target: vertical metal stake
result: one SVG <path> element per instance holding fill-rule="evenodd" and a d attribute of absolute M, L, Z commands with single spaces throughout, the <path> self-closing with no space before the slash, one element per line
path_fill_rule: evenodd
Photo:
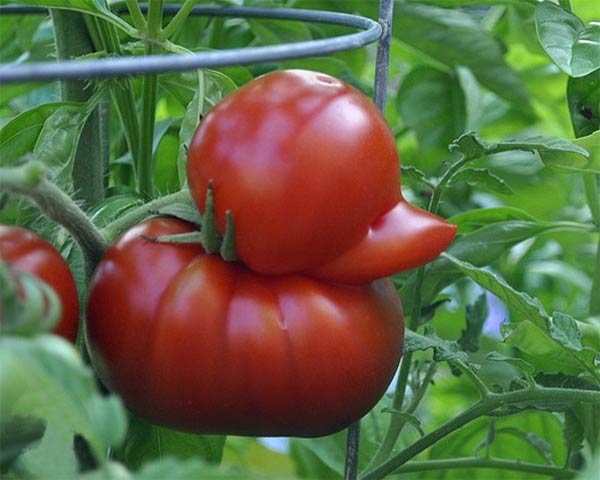
<path fill-rule="evenodd" d="M 389 62 L 394 0 L 380 0 L 379 21 L 383 28 L 382 36 L 379 41 L 376 58 L 376 65 L 374 87 L 374 102 L 382 112 L 385 108 L 388 79 L 388 72 Z M 358 461 L 360 441 L 360 420 L 348 427 L 346 456 L 344 480 L 356 480 L 358 473 Z"/>
<path fill-rule="evenodd" d="M 374 89 L 374 101 L 378 108 L 383 111 L 385 106 L 388 80 L 388 72 L 390 53 L 390 49 L 393 15 L 393 10 L 394 0 L 380 0 L 380 10 L 379 21 L 383 28 L 383 33 L 378 45 L 376 60 L 375 82 Z"/>

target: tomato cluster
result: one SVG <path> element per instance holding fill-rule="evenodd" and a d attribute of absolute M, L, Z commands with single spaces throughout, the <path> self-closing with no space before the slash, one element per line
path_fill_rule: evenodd
<path fill-rule="evenodd" d="M 404 329 L 402 307 L 388 275 L 429 262 L 450 244 L 455 232 L 454 226 L 407 203 L 400 194 L 399 163 L 394 138 L 377 108 L 360 91 L 332 77 L 314 72 L 293 70 L 267 74 L 239 89 L 214 108 L 199 125 L 189 148 L 187 171 L 191 193 L 200 211 L 207 217 L 207 190 L 213 195 L 217 228 L 225 236 L 228 216 L 233 219 L 238 262 L 227 262 L 215 255 L 209 255 L 200 244 L 163 243 L 157 238 L 192 232 L 198 227 L 174 218 L 153 219 L 129 230 L 107 251 L 91 282 L 87 318 L 87 338 L 93 363 L 104 383 L 119 393 L 133 411 L 159 424 L 194 432 L 260 435 L 320 436 L 338 431 L 361 417 L 376 404 L 391 380 L 402 354 Z"/>
<path fill-rule="evenodd" d="M 31 274 L 47 283 L 56 293 L 60 301 L 62 310 L 59 322 L 55 328 L 55 333 L 73 342 L 75 341 L 77 335 L 79 318 L 79 303 L 76 285 L 68 265 L 58 251 L 49 243 L 31 231 L 18 227 L 0 225 L 0 259 L 6 262 L 14 268 Z"/>

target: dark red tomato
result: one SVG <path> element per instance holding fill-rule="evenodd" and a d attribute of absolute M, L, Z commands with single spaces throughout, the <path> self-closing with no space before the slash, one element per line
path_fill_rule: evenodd
<path fill-rule="evenodd" d="M 215 256 L 206 255 L 200 246 L 154 243 L 147 237 L 191 231 L 189 224 L 173 219 L 156 219 L 132 228 L 108 250 L 92 279 L 87 316 L 87 337 L 93 362 L 104 382 L 121 395 L 130 409 L 156 423 L 173 428 L 202 433 L 265 435 L 320 436 L 340 430 L 367 413 L 383 394 L 397 367 L 403 347 L 403 322 L 402 309 L 394 288 L 387 279 L 363 286 L 329 284 L 300 275 L 266 276 L 254 273 L 239 263 L 228 263 Z"/>
<path fill-rule="evenodd" d="M 0 258 L 15 268 L 29 273 L 44 281 L 55 291 L 61 302 L 62 312 L 59 322 L 55 329 L 55 333 L 73 342 L 76 340 L 79 320 L 79 303 L 76 285 L 68 265 L 58 251 L 48 242 L 29 230 L 14 226 L 6 226 L 0 225 Z"/>
<path fill-rule="evenodd" d="M 401 195 L 399 161 L 395 139 L 379 110 L 367 97 L 346 83 L 325 74 L 300 70 L 290 70 L 271 73 L 255 79 L 224 99 L 201 122 L 190 144 L 187 167 L 188 181 L 196 204 L 203 212 L 207 185 L 213 180 L 216 218 L 221 234 L 225 227 L 225 211 L 231 210 L 236 228 L 236 245 L 240 259 L 254 271 L 269 274 L 308 272 L 334 280 L 359 283 L 370 281 L 433 259 L 449 245 L 455 233 L 455 227 L 419 209 L 402 206 L 401 211 L 409 211 L 411 227 L 423 216 L 425 222 L 415 231 L 407 229 L 402 218 L 390 213 L 400 203 L 405 203 Z M 357 256 L 350 253 L 352 249 L 366 243 L 374 243 Z M 378 230 L 375 224 L 388 223 L 385 231 Z M 386 213 L 395 220 L 393 224 L 386 220 Z M 376 256 L 377 267 L 369 268 Z M 334 262 L 333 267 L 319 268 Z M 366 260 L 366 265 L 356 265 Z"/>

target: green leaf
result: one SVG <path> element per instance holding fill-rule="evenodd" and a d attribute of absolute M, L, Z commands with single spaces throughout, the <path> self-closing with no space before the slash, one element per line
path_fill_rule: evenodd
<path fill-rule="evenodd" d="M 575 452 L 579 452 L 583 446 L 585 432 L 583 423 L 573 408 L 566 411 L 564 420 L 565 426 L 563 432 L 565 444 L 568 451 L 571 454 Z"/>
<path fill-rule="evenodd" d="M 549 331 L 552 338 L 566 348 L 580 352 L 583 348 L 581 341 L 581 332 L 575 319 L 569 315 L 559 312 L 554 312 L 549 323 Z"/>
<path fill-rule="evenodd" d="M 405 336 L 404 353 L 419 351 L 424 351 L 430 349 L 434 351 L 433 359 L 437 362 L 455 360 L 467 361 L 468 358 L 465 352 L 460 351 L 457 343 L 443 339 L 437 336 L 431 329 L 427 329 L 425 335 L 421 335 L 411 330 L 406 330 Z"/>
<path fill-rule="evenodd" d="M 490 361 L 499 362 L 504 362 L 509 364 L 515 367 L 522 372 L 528 377 L 535 373 L 535 367 L 525 360 L 521 358 L 509 357 L 501 354 L 497 352 L 491 352 L 486 356 L 486 360 Z"/>
<path fill-rule="evenodd" d="M 88 440 L 97 459 L 102 462 L 107 447 L 119 445 L 125 435 L 126 421 L 124 410 L 119 400 L 113 396 L 102 397 L 97 391 L 94 376 L 91 370 L 83 365 L 74 347 L 59 337 L 42 335 L 26 340 L 15 337 L 0 337 L 0 402 L 3 406 L 1 413 L 2 417 L 16 415 L 32 415 L 45 420 L 62 431 L 64 435 L 81 434 Z"/>
<path fill-rule="evenodd" d="M 410 413 L 401 411 L 391 408 L 386 408 L 382 410 L 385 412 L 390 413 L 396 416 L 400 417 L 409 424 L 414 427 L 421 437 L 425 435 L 425 433 L 422 427 L 421 421 L 414 415 Z"/>
<path fill-rule="evenodd" d="M 402 1 L 395 10 L 393 35 L 401 41 L 448 67 L 467 66 L 482 85 L 517 107 L 519 111 L 531 117 L 532 113 L 529 95 L 523 83 L 513 69 L 508 66 L 503 57 L 503 51 L 499 42 L 467 13 L 457 10 L 444 9 L 421 4 L 409 4 Z"/>
<path fill-rule="evenodd" d="M 536 223 L 541 223 L 526 212 L 520 209 L 512 207 L 494 207 L 490 208 L 473 209 L 454 215 L 447 220 L 458 226 L 458 233 L 463 234 L 468 233 L 488 225 L 515 220 L 519 220 Z"/>
<path fill-rule="evenodd" d="M 548 1 L 543 1 L 536 9 L 536 25 L 540 42 L 547 53 L 564 72 L 573 77 L 580 77 L 588 74 L 600 68 L 600 24 L 593 22 L 586 26 L 575 15 Z"/>
<path fill-rule="evenodd" d="M 530 297 L 527 293 L 517 291 L 512 287 L 502 278 L 490 272 L 458 259 L 447 253 L 441 254 L 452 263 L 463 273 L 472 279 L 481 286 L 494 294 L 503 301 L 512 312 L 522 318 L 530 320 L 536 325 L 545 326 L 548 316 L 543 307 L 537 299 Z"/>
<path fill-rule="evenodd" d="M 81 104 L 60 102 L 43 104 L 19 114 L 6 124 L 0 130 L 0 165 L 8 165 L 13 163 L 28 152 L 32 152 L 41 131 L 49 117 L 61 107 L 71 107 L 76 108 Z"/>
<path fill-rule="evenodd" d="M 596 70 L 595 72 L 579 78 L 569 77 L 567 87 L 567 96 L 571 119 L 576 137 L 582 137 L 590 135 L 600 128 L 600 70 Z"/>
<path fill-rule="evenodd" d="M 495 143 L 489 143 L 481 139 L 473 132 L 467 132 L 454 141 L 450 146 L 450 151 L 462 154 L 467 159 L 473 159 L 482 157 L 488 155 L 517 150 L 532 151 L 537 151 L 540 155 L 552 153 L 558 155 L 572 154 L 578 156 L 580 162 L 587 162 L 590 155 L 586 148 L 578 145 L 577 141 L 582 139 L 570 141 L 560 137 L 548 136 L 540 136 L 528 137 L 521 140 L 511 140 Z"/>
<path fill-rule="evenodd" d="M 577 152 L 568 150 L 560 151 L 553 150 L 539 151 L 541 160 L 548 166 L 567 173 L 590 172 L 600 174 L 600 131 L 596 131 L 590 135 L 585 137 L 574 139 L 571 143 L 575 146 L 586 151 L 587 155 L 583 156 Z"/>
<path fill-rule="evenodd" d="M 64 9 L 77 11 L 94 15 L 99 17 L 109 22 L 130 34 L 135 33 L 135 29 L 117 15 L 113 14 L 108 7 L 108 3 L 103 0 L 0 0 L 0 5 L 13 4 L 18 4 L 39 7 Z"/>
<path fill-rule="evenodd" d="M 12 416 L 5 418 L 0 418 L 0 443 L 2 447 L 0 450 L 0 469 L 8 468 L 13 461 L 24 451 L 43 437 L 46 427 L 46 423 L 42 420 L 37 418 L 26 416 Z"/>
<path fill-rule="evenodd" d="M 551 463 L 552 461 L 551 456 L 552 446 L 549 442 L 532 432 L 526 432 L 514 427 L 505 427 L 507 428 L 498 429 L 497 432 L 498 436 L 508 434 L 514 437 L 518 437 L 528 444 L 540 453 L 541 456 L 545 458 L 546 462 Z"/>
<path fill-rule="evenodd" d="M 448 250 L 451 255 L 479 267 L 483 267 L 491 264 L 496 261 L 511 248 L 521 242 L 545 232 L 565 230 L 565 226 L 559 223 L 543 222 L 534 222 L 515 220 L 495 223 L 458 237 L 453 243 Z M 426 266 L 426 275 L 422 284 L 421 293 L 424 304 L 430 303 L 441 290 L 463 276 L 464 274 L 458 267 L 443 256 Z M 409 298 L 413 291 L 416 275 L 414 272 L 401 286 L 400 294 L 402 298 Z"/>
<path fill-rule="evenodd" d="M 488 314 L 488 307 L 485 294 L 481 294 L 472 305 L 467 305 L 466 310 L 466 328 L 462 331 L 461 336 L 458 341 L 458 343 L 464 351 L 471 352 L 475 352 L 479 350 L 479 341 L 486 318 Z"/>
<path fill-rule="evenodd" d="M 561 372 L 569 374 L 588 372 L 594 376 L 598 376 L 597 368 L 595 364 L 596 352 L 588 348 L 583 348 L 580 352 L 565 347 L 555 339 L 551 335 L 546 327 L 542 325 L 537 325 L 528 320 L 517 323 L 505 324 L 503 330 L 506 343 L 518 348 L 524 353 L 527 360 L 536 367 L 537 371 L 546 372 Z"/>
<path fill-rule="evenodd" d="M 179 181 L 182 186 L 186 184 L 187 180 L 186 163 L 187 165 L 187 149 L 194 133 L 199 123 L 203 105 L 202 97 L 197 92 L 186 108 L 186 112 L 182 120 L 179 135 L 179 140 L 180 144 L 177 161 Z"/>
<path fill-rule="evenodd" d="M 219 463 L 222 457 L 226 436 L 204 436 L 176 431 L 154 425 L 138 417 L 131 417 L 129 430 L 124 444 L 117 454 L 117 458 L 130 468 L 136 470 L 146 463 L 152 460 L 163 460 L 168 457 L 172 457 L 181 460 L 196 458 L 201 459 L 209 463 Z"/>
<path fill-rule="evenodd" d="M 408 178 L 412 180 L 423 184 L 433 189 L 434 187 L 432 183 L 428 180 L 426 174 L 421 170 L 416 167 L 409 165 L 405 166 L 401 166 L 401 171 L 403 178 Z"/>
<path fill-rule="evenodd" d="M 434 149 L 439 152 L 440 159 L 446 154 L 447 145 L 462 132 L 466 129 L 466 107 L 464 94 L 456 74 L 447 73 L 428 67 L 419 67 L 411 71 L 403 80 L 396 96 L 396 106 L 406 125 L 415 131 L 421 149 Z"/>
<path fill-rule="evenodd" d="M 506 182 L 486 168 L 464 168 L 452 177 L 452 182 L 458 182 L 463 181 L 478 187 L 502 194 L 508 194 L 512 193 L 512 190 Z"/>
<path fill-rule="evenodd" d="M 71 188 L 73 164 L 80 136 L 88 117 L 91 112 L 84 103 L 74 105 L 63 105 L 53 112 L 44 123 L 33 149 L 33 157 L 47 165 L 49 176 L 64 188 Z"/>

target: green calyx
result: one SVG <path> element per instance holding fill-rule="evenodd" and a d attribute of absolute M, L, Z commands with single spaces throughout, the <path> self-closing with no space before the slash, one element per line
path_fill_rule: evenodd
<path fill-rule="evenodd" d="M 13 269 L 6 263 L 0 260 L 0 303 L 1 333 L 10 335 L 29 336 L 52 331 L 59 321 L 62 309 L 58 297 L 52 288 L 39 279 L 25 272 Z"/>
<path fill-rule="evenodd" d="M 148 240 L 160 243 L 181 244 L 200 244 L 207 254 L 219 254 L 226 262 L 233 262 L 238 260 L 235 241 L 235 229 L 233 215 L 229 209 L 226 213 L 226 227 L 224 235 L 220 234 L 217 228 L 214 210 L 214 195 L 213 182 L 210 181 L 206 192 L 205 207 L 204 212 L 201 216 L 199 231 L 190 232 L 179 234 L 158 236 L 153 238 L 148 238 Z M 177 214 L 172 215 L 179 218 Z"/>

